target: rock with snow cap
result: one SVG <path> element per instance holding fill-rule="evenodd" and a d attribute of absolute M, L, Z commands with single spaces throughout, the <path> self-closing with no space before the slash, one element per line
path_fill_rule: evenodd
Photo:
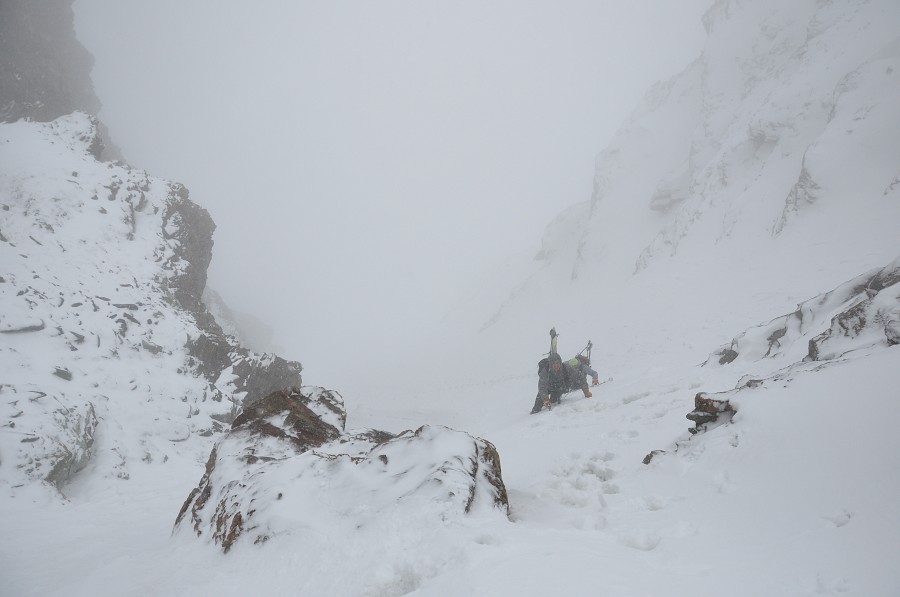
<path fill-rule="evenodd" d="M 786 358 L 790 363 L 802 360 L 814 361 L 834 358 L 848 351 L 865 347 L 891 344 L 893 322 L 900 320 L 900 256 L 886 266 L 865 272 L 829 291 L 799 304 L 795 311 L 744 331 L 727 344 L 710 354 L 705 365 L 737 365 L 771 360 L 774 364 Z"/>
<path fill-rule="evenodd" d="M 190 525 L 196 534 L 228 551 L 238 542 L 259 543 L 321 525 L 350 521 L 359 528 L 393 524 L 412 525 L 414 520 L 425 528 L 479 511 L 508 515 L 508 502 L 497 451 L 491 443 L 445 427 L 425 426 L 396 435 L 369 429 L 345 433 L 343 405 L 338 393 L 320 388 L 295 389 L 274 393 L 247 406 L 235 420 L 231 431 L 217 443 L 207 462 L 205 474 L 186 500 L 176 520 L 175 531 Z"/>
<path fill-rule="evenodd" d="M 813 361 L 835 358 L 847 352 L 868 346 L 875 346 L 883 344 L 892 345 L 897 343 L 897 330 L 900 317 L 900 256 L 891 263 L 879 271 L 868 282 L 856 302 L 833 317 L 829 328 L 809 341 L 809 351 L 806 359 Z"/>

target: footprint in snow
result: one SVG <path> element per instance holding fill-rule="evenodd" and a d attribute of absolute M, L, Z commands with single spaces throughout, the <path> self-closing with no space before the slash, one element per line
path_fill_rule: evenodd
<path fill-rule="evenodd" d="M 826 595 L 845 594 L 850 592 L 851 588 L 849 579 L 845 577 L 839 577 L 828 580 L 821 574 L 817 574 L 814 579 L 810 579 L 802 583 L 806 594 L 815 595 Z"/>
<path fill-rule="evenodd" d="M 855 514 L 854 512 L 843 509 L 839 513 L 827 516 L 822 516 L 822 518 L 828 521 L 838 528 L 842 527 L 849 523 Z"/>
<path fill-rule="evenodd" d="M 714 484 L 718 492 L 722 494 L 726 494 L 731 492 L 734 486 L 734 484 L 728 472 L 722 472 L 715 475 L 714 480 Z"/>
<path fill-rule="evenodd" d="M 542 496 L 571 507 L 592 507 L 599 506 L 605 508 L 604 494 L 618 493 L 618 487 L 608 481 L 616 476 L 616 472 L 607 466 L 607 459 L 611 454 L 596 454 L 585 460 L 576 459 L 574 455 L 570 455 L 571 461 L 560 465 L 552 472 L 552 479 L 545 485 Z"/>
<path fill-rule="evenodd" d="M 610 482 L 604 482 L 601 487 L 602 492 L 605 494 L 616 494 L 620 493 L 621 489 L 617 484 Z"/>
<path fill-rule="evenodd" d="M 497 537 L 493 535 L 483 534 L 476 537 L 475 540 L 476 543 L 482 545 L 496 545 L 500 544 Z"/>
<path fill-rule="evenodd" d="M 642 392 L 637 394 L 633 394 L 622 398 L 622 404 L 628 404 L 635 401 L 639 400 L 651 395 L 651 392 Z"/>
<path fill-rule="evenodd" d="M 628 547 L 642 551 L 652 551 L 658 546 L 661 541 L 661 537 L 656 533 L 649 531 L 639 531 L 627 534 L 619 537 L 619 542 Z"/>
<path fill-rule="evenodd" d="M 657 496 L 649 496 L 644 498 L 645 508 L 650 511 L 658 511 L 664 509 L 668 501 L 667 499 Z"/>

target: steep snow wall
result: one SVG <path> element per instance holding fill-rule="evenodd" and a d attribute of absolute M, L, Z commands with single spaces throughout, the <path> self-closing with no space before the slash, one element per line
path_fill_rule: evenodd
<path fill-rule="evenodd" d="M 860 4 L 809 2 L 784 3 L 720 0 L 706 14 L 705 23 L 709 36 L 702 55 L 681 74 L 654 87 L 598 160 L 591 211 L 577 251 L 555 251 L 574 273 L 620 275 L 658 266 L 683 251 L 693 257 L 706 251 L 729 252 L 751 243 L 782 246 L 819 235 L 829 246 L 797 257 L 816 266 L 840 258 L 877 258 L 872 267 L 893 258 L 900 210 L 897 180 L 900 175 L 900 142 L 894 133 L 900 125 L 900 38 L 897 33 L 900 6 L 885 0 Z"/>
<path fill-rule="evenodd" d="M 897 255 L 900 214 L 900 86 L 900 4 L 886 0 L 859 3 L 720 0 L 703 19 L 709 34 L 702 54 L 679 74 L 654 86 L 597 159 L 592 197 L 564 211 L 549 225 L 537 253 L 506 264 L 449 317 L 445 332 L 455 350 L 477 337 L 479 352 L 467 370 L 485 380 L 514 373 L 497 369 L 496 358 L 479 370 L 483 356 L 507 352 L 524 365 L 546 350 L 546 331 L 554 324 L 560 332 L 563 351 L 577 352 L 592 337 L 602 358 L 613 366 L 629 365 L 624 351 L 634 342 L 653 342 L 659 353 L 681 351 L 679 358 L 704 360 L 701 345 L 680 346 L 681 309 L 709 311 L 711 321 L 731 317 L 736 327 L 748 327 L 869 269 L 881 267 Z M 636 300 L 644 307 L 644 317 L 625 320 L 617 314 L 632 312 Z M 735 314 L 733 305 L 749 294 L 759 301 Z M 720 343 L 716 330 L 709 329 L 709 343 Z M 506 296 L 495 289 L 504 283 Z"/>

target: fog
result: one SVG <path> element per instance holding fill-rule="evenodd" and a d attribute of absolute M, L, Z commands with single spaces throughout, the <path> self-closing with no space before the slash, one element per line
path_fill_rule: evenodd
<path fill-rule="evenodd" d="M 427 339 L 429 331 L 485 270 L 509 255 L 537 251 L 544 226 L 564 207 L 590 198 L 595 157 L 651 84 L 676 73 L 699 54 L 704 35 L 700 17 L 710 0 L 496 2 L 457 1 L 295 2 L 76 0 L 75 12 L 78 37 L 96 59 L 92 78 L 103 105 L 100 116 L 130 163 L 155 175 L 185 183 L 195 201 L 209 210 L 218 226 L 209 282 L 233 309 L 251 314 L 274 328 L 273 343 L 287 357 L 304 362 L 306 382 L 340 388 L 362 384 L 368 375 Z"/>

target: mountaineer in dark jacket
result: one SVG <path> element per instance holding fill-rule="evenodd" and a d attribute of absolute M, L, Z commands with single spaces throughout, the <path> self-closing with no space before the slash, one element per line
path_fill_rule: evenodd
<path fill-rule="evenodd" d="M 539 376 L 538 391 L 531 414 L 537 413 L 545 406 L 549 408 L 551 403 L 559 403 L 562 394 L 568 391 L 570 382 L 569 377 L 569 369 L 564 365 L 560 356 L 556 353 L 552 353 L 539 362 L 538 372 Z"/>
<path fill-rule="evenodd" d="M 558 404 L 562 395 L 570 391 L 581 389 L 585 397 L 592 397 L 585 378 L 590 375 L 594 385 L 598 385 L 598 373 L 591 368 L 589 359 L 583 355 L 579 355 L 564 363 L 558 353 L 552 353 L 539 362 L 538 373 L 539 377 L 538 386 L 538 391 L 531 414 L 535 414 L 545 407 L 549 408 L 553 404 Z"/>

